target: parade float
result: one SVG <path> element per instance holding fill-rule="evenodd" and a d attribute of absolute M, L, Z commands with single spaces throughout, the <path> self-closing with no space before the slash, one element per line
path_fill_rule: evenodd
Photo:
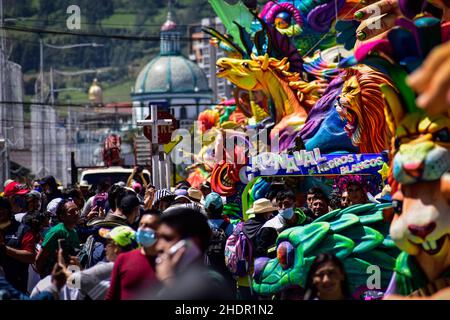
<path fill-rule="evenodd" d="M 330 180 L 345 176 L 371 177 L 378 193 L 389 181 L 394 201 L 385 203 L 371 203 L 334 210 L 305 226 L 290 228 L 280 234 L 277 240 L 277 259 L 261 258 L 256 260 L 253 278 L 253 291 L 263 295 L 272 295 L 287 289 L 304 287 L 309 268 L 318 253 L 331 252 L 341 259 L 348 273 L 350 287 L 355 298 L 372 288 L 367 281 L 369 266 L 378 266 L 382 282 L 376 289 L 382 292 L 410 295 L 429 296 L 440 289 L 450 286 L 449 201 L 450 138 L 448 113 L 432 116 L 415 106 L 415 94 L 406 84 L 406 76 L 420 66 L 431 50 L 449 39 L 449 24 L 442 25 L 438 19 L 421 14 L 421 6 L 411 5 L 410 1 L 400 1 L 400 7 L 405 17 L 397 20 L 396 25 L 384 38 L 366 42 L 352 50 L 356 41 L 354 34 L 359 22 L 353 19 L 354 13 L 362 7 L 359 1 L 270 1 L 260 9 L 248 8 L 240 1 L 232 5 L 222 0 L 209 0 L 226 29 L 226 35 L 206 27 L 205 32 L 213 37 L 211 41 L 224 50 L 228 56 L 217 61 L 218 75 L 227 79 L 236 86 L 234 98 L 199 115 L 202 149 L 196 156 L 189 179 L 198 184 L 205 180 L 210 181 L 213 190 L 227 199 L 225 214 L 245 220 L 247 210 L 256 199 L 264 197 L 272 181 L 280 179 L 295 190 L 310 179 L 325 187 Z"/>

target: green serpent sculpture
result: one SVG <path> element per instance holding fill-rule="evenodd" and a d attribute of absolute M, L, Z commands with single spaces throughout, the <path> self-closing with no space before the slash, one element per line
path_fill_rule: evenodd
<path fill-rule="evenodd" d="M 253 290 L 259 294 L 270 295 L 278 293 L 285 289 L 296 287 L 304 288 L 311 265 L 317 255 L 321 253 L 332 253 L 341 259 L 347 274 L 350 292 L 357 296 L 361 293 L 374 288 L 368 287 L 369 277 L 373 274 L 375 269 L 379 271 L 379 290 L 384 291 L 387 287 L 395 266 L 395 261 L 399 251 L 389 236 L 389 227 L 390 221 L 385 221 L 382 210 L 391 208 L 391 204 L 382 203 L 378 204 L 371 203 L 360 205 L 354 205 L 344 209 L 337 209 L 317 219 L 308 225 L 290 228 L 282 232 L 277 239 L 277 258 L 256 258 L 255 263 L 253 281 Z"/>

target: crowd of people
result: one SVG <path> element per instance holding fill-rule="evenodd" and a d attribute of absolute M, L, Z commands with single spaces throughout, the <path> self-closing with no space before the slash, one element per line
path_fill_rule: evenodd
<path fill-rule="evenodd" d="M 224 212 L 225 198 L 212 191 L 209 182 L 203 183 L 200 189 L 193 188 L 187 181 L 179 182 L 173 190 L 165 189 L 157 190 L 145 181 L 135 179 L 136 170 L 127 182 L 119 182 L 112 185 L 103 182 L 94 189 L 84 182 L 66 189 L 60 187 L 53 176 L 48 176 L 26 185 L 10 180 L 6 181 L 0 199 L 0 297 L 4 299 L 117 300 L 140 299 L 282 299 L 295 297 L 303 299 L 348 299 L 345 271 L 337 258 L 328 254 L 318 256 L 308 278 L 308 288 L 294 294 L 288 292 L 274 297 L 257 296 L 251 288 L 253 262 L 256 257 L 276 257 L 276 241 L 279 234 L 286 229 L 307 224 L 334 209 L 370 201 L 359 182 L 349 183 L 343 192 L 327 194 L 321 188 L 313 187 L 305 194 L 296 194 L 289 188 L 274 184 L 263 198 L 257 199 L 246 213 L 248 219 L 244 221 L 228 216 Z M 235 275 L 227 264 L 225 251 L 228 244 L 241 230 L 249 240 L 254 253 L 245 274 Z"/>

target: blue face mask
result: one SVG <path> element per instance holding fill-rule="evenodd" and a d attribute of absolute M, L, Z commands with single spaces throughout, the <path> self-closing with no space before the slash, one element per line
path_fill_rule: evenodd
<path fill-rule="evenodd" d="M 283 210 L 280 210 L 279 213 L 284 219 L 289 220 L 294 216 L 294 211 L 292 207 L 291 208 L 287 208 Z"/>
<path fill-rule="evenodd" d="M 144 247 L 149 247 L 153 245 L 157 240 L 155 231 L 149 228 L 139 228 L 136 233 L 136 241 L 141 245 Z"/>

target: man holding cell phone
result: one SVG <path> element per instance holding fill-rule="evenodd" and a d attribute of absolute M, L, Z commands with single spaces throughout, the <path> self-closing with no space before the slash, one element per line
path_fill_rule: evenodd
<path fill-rule="evenodd" d="M 61 222 L 49 230 L 46 235 L 36 259 L 36 267 L 39 274 L 44 277 L 50 274 L 54 265 L 57 260 L 57 249 L 62 249 L 66 260 L 75 263 L 75 256 L 80 247 L 78 235 L 75 229 L 80 217 L 80 212 L 77 206 L 73 201 L 62 199 L 57 206 L 56 213 L 58 220 Z"/>
<path fill-rule="evenodd" d="M 211 230 L 205 216 L 197 210 L 180 205 L 175 205 L 164 211 L 160 217 L 160 222 L 157 232 L 157 239 L 156 248 L 158 252 L 158 256 L 156 260 L 156 275 L 161 283 L 161 288 L 155 292 L 151 290 L 143 292 L 142 299 L 179 300 L 234 299 L 233 294 L 222 275 L 204 265 L 204 255 L 209 245 L 211 234 Z"/>

